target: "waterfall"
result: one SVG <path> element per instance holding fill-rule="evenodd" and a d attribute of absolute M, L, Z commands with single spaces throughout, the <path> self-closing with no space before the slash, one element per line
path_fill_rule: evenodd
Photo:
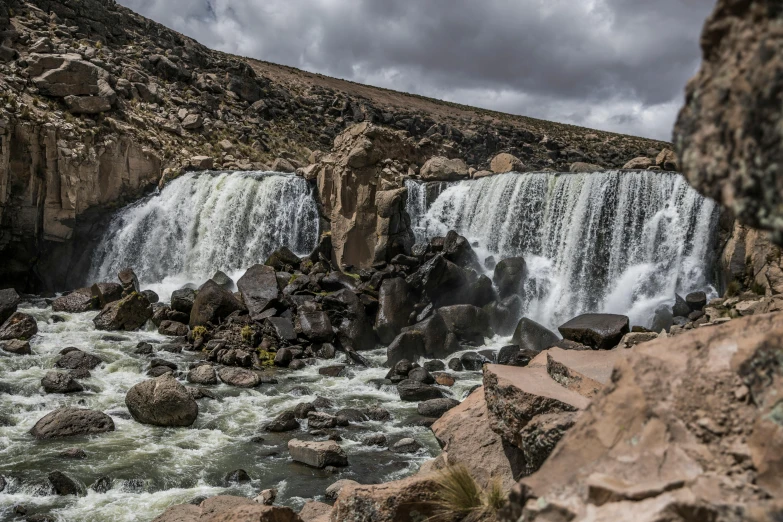
<path fill-rule="evenodd" d="M 250 172 L 242 173 L 188 173 L 168 184 L 161 192 L 120 210 L 114 217 L 92 259 L 91 281 L 114 281 L 118 271 L 125 267 L 132 267 L 145 287 L 166 293 L 188 282 L 201 283 L 220 270 L 232 275 L 266 259 L 277 247 L 286 246 L 298 254 L 309 254 L 318 241 L 318 215 L 315 201 L 306 181 L 296 176 L 271 173 Z"/>
<path fill-rule="evenodd" d="M 524 256 L 530 273 L 523 294 L 524 315 L 552 328 L 577 315 L 588 312 L 622 313 L 629 316 L 632 324 L 650 326 L 656 307 L 674 302 L 674 294 L 702 290 L 715 297 L 710 279 L 719 210 L 714 202 L 699 195 L 680 174 L 643 171 L 608 171 L 588 174 L 512 173 L 450 184 L 437 197 L 431 197 L 426 184 L 408 181 L 408 207 L 417 241 L 444 234 L 452 228 L 469 239 L 482 259 L 491 255 L 497 260 L 514 256 Z"/>

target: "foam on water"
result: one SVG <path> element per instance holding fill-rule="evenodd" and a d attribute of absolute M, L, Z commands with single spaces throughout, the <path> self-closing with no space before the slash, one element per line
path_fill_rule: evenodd
<path fill-rule="evenodd" d="M 611 312 L 629 315 L 633 324 L 650 326 L 656 307 L 674 302 L 674 294 L 703 290 L 711 296 L 717 295 L 710 283 L 718 214 L 716 203 L 697 194 L 680 174 L 643 171 L 610 171 L 584 174 L 512 173 L 434 187 L 408 180 L 408 207 L 418 242 L 454 230 L 479 244 L 475 249 L 481 257 L 491 255 L 498 260 L 514 256 L 525 256 L 530 275 L 522 296 L 525 304 L 524 315 L 552 328 L 577 315 L 587 312 Z"/>

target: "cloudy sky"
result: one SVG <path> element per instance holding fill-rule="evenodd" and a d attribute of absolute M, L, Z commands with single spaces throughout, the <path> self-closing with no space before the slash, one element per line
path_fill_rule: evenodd
<path fill-rule="evenodd" d="M 121 4 L 192 37 L 209 47 L 341 78 L 507 112 L 636 135 L 670 140 L 673 122 L 682 103 L 685 84 L 700 64 L 699 37 L 704 20 L 714 5 L 714 0 L 118 0 Z"/>

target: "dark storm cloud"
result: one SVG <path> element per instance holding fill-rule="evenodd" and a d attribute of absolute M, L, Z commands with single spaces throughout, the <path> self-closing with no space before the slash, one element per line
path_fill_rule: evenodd
<path fill-rule="evenodd" d="M 605 129 L 668 139 L 687 79 L 695 73 L 699 63 L 698 39 L 704 19 L 712 8 L 713 0 L 213 0 L 120 0 L 124 5 L 184 33 L 213 48 L 361 82 L 504 111 Z"/>

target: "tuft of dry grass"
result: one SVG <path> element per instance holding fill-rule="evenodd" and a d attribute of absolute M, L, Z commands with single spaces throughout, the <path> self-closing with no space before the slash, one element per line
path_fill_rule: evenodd
<path fill-rule="evenodd" d="M 485 488 L 478 484 L 467 468 L 463 465 L 454 465 L 444 469 L 436 480 L 438 487 L 435 503 L 435 515 L 429 518 L 430 522 L 479 522 L 496 520 L 499 510 L 504 507 L 507 497 L 499 481 L 493 481 Z"/>

